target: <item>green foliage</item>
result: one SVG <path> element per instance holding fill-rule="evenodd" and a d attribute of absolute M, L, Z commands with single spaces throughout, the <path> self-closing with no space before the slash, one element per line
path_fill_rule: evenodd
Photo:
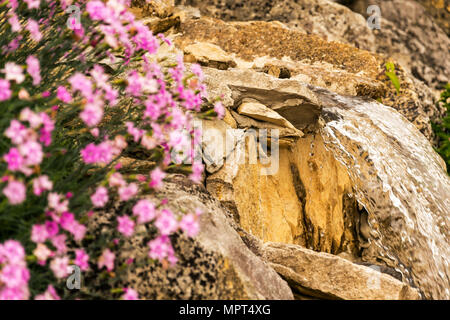
<path fill-rule="evenodd" d="M 388 77 L 395 88 L 398 94 L 400 90 L 400 82 L 395 72 L 395 67 L 394 63 L 390 62 L 387 62 L 385 66 L 386 70 L 385 74 Z"/>
<path fill-rule="evenodd" d="M 441 94 L 441 98 L 439 102 L 443 104 L 446 109 L 446 114 L 443 118 L 440 123 L 432 123 L 432 126 L 435 133 L 439 140 L 438 146 L 435 150 L 439 153 L 446 163 L 447 167 L 447 172 L 450 172 L 450 84 L 447 84 L 444 91 Z"/>

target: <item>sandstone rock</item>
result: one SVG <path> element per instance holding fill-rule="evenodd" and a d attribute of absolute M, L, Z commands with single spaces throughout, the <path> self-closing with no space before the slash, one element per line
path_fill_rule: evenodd
<path fill-rule="evenodd" d="M 206 169 L 209 173 L 213 173 L 219 170 L 223 166 L 224 160 L 235 148 L 244 134 L 242 130 L 235 130 L 224 121 L 220 120 L 211 121 L 209 120 L 204 120 L 201 122 L 203 131 L 202 138 L 202 154 L 203 160 L 206 165 Z"/>
<path fill-rule="evenodd" d="M 226 107 L 233 108 L 238 107 L 244 99 L 253 99 L 274 110 L 291 123 L 296 128 L 301 130 L 315 123 L 320 112 L 321 107 L 314 93 L 306 87 L 308 86 L 295 80 L 285 79 L 278 79 L 265 74 L 249 70 L 232 69 L 227 71 L 222 71 L 210 68 L 204 68 L 205 78 L 205 83 L 211 96 L 223 96 L 222 102 Z"/>
<path fill-rule="evenodd" d="M 373 32 L 376 40 L 368 46 L 362 48 L 393 56 L 409 72 L 416 78 L 434 89 L 441 89 L 449 81 L 450 67 L 450 38 L 445 33 L 427 13 L 425 8 L 416 1 L 404 0 L 391 0 L 378 3 L 381 11 L 381 29 Z M 367 17 L 367 8 L 371 1 L 359 0 L 351 3 L 351 8 L 362 15 Z M 436 1 L 425 0 L 420 2 L 426 5 L 428 9 L 433 8 L 442 12 L 442 17 L 450 15 L 443 7 L 435 8 Z"/>
<path fill-rule="evenodd" d="M 131 5 L 134 7 L 141 8 L 142 12 L 141 15 L 153 15 L 160 18 L 165 18 L 171 14 L 174 10 L 174 4 L 175 6 L 174 0 L 154 0 L 150 1 L 142 0 L 132 0 Z"/>
<path fill-rule="evenodd" d="M 381 1 L 376 3 L 381 8 L 381 30 L 372 30 L 367 27 L 367 7 L 374 2 L 365 0 L 346 1 L 350 7 L 361 14 L 356 13 L 341 5 L 327 0 L 299 0 L 293 1 L 271 0 L 263 1 L 257 0 L 235 1 L 231 3 L 215 0 L 202 1 L 196 0 L 183 0 L 178 1 L 199 7 L 204 14 L 225 20 L 240 21 L 262 20 L 267 21 L 277 20 L 285 23 L 290 27 L 306 33 L 319 35 L 328 40 L 351 44 L 359 48 L 379 53 L 384 53 L 397 59 L 401 56 L 411 59 L 403 67 L 415 67 L 415 75 L 420 80 L 424 80 L 428 86 L 435 88 L 443 81 L 448 81 L 449 69 L 449 54 L 448 49 L 450 40 L 446 35 L 427 14 L 422 6 L 414 1 L 400 0 Z M 430 5 L 430 0 L 423 0 L 422 3 L 426 3 L 427 8 L 433 7 L 447 15 L 446 9 Z M 447 76 L 447 80 L 439 78 Z"/>
<path fill-rule="evenodd" d="M 431 15 L 436 23 L 446 32 L 449 37 L 450 35 L 450 4 L 449 0 L 418 0 L 425 8 L 427 12 Z"/>
<path fill-rule="evenodd" d="M 117 253 L 119 261 L 123 262 L 130 258 L 134 258 L 136 262 L 119 282 L 115 282 L 119 286 L 131 286 L 137 290 L 141 298 L 146 299 L 292 299 L 292 293 L 286 282 L 279 277 L 267 264 L 249 250 L 232 227 L 232 223 L 226 212 L 215 199 L 210 196 L 202 186 L 193 184 L 187 177 L 180 175 L 170 175 L 163 190 L 154 195 L 148 195 L 149 199 L 171 198 L 170 207 L 174 212 L 187 211 L 193 212 L 197 208 L 202 210 L 200 235 L 193 239 L 188 239 L 177 235 L 173 238 L 176 254 L 179 260 L 176 266 L 167 268 L 156 262 L 149 263 L 147 259 L 148 253 L 147 243 L 150 236 L 155 232 L 150 229 L 138 230 L 136 234 L 126 241 L 124 249 Z M 90 223 L 89 228 L 105 234 L 114 232 L 114 222 L 120 208 L 111 208 L 107 212 L 97 213 Z M 91 281 L 100 281 L 98 276 Z M 97 287 L 99 291 L 106 289 Z M 87 279 L 91 276 L 86 275 Z"/>
<path fill-rule="evenodd" d="M 244 101 L 237 110 L 241 114 L 248 116 L 252 118 L 271 123 L 284 127 L 290 128 L 295 130 L 295 127 L 278 113 L 268 108 L 262 104 L 255 101 Z"/>
<path fill-rule="evenodd" d="M 225 114 L 223 120 L 226 124 L 227 124 L 232 128 L 236 129 L 237 127 L 237 123 L 233 116 L 228 108 L 225 108 Z"/>
<path fill-rule="evenodd" d="M 275 243 L 268 242 L 262 247 L 263 257 L 271 262 L 271 266 L 287 281 L 293 289 L 305 295 L 319 298 L 332 299 L 361 300 L 414 300 L 421 299 L 418 291 L 390 276 L 378 271 L 376 265 L 371 268 L 355 264 L 337 256 L 310 250 L 294 245 Z"/>
<path fill-rule="evenodd" d="M 197 43 L 186 46 L 184 49 L 185 54 L 184 58 L 186 62 L 196 62 L 202 65 L 224 70 L 228 69 L 230 67 L 235 67 L 236 64 L 232 58 L 225 52 L 219 47 L 210 43 Z"/>
<path fill-rule="evenodd" d="M 355 232 L 355 216 L 357 212 L 355 199 L 347 197 L 352 193 L 352 185 L 345 170 L 325 148 L 320 136 L 308 135 L 295 141 L 293 148 L 280 148 L 277 170 L 269 175 L 262 174 L 267 167 L 249 155 L 254 148 L 243 149 L 243 144 L 231 153 L 220 170 L 207 178 L 207 189 L 226 206 L 232 210 L 243 229 L 265 241 L 271 241 L 300 244 L 315 250 L 336 253 L 344 251 L 357 252 L 358 244 Z M 240 161 L 238 150 L 246 153 L 245 161 Z"/>
<path fill-rule="evenodd" d="M 407 64 L 395 64 L 397 75 L 401 83 L 400 95 L 385 74 L 385 65 L 388 59 L 380 55 L 358 49 L 346 44 L 326 41 L 316 36 L 288 29 L 278 23 L 257 21 L 247 22 L 234 22 L 226 23 L 222 21 L 208 18 L 188 20 L 180 25 L 180 35 L 176 36 L 175 43 L 181 47 L 197 42 L 207 42 L 218 46 L 228 53 L 236 56 L 236 62 L 239 68 L 253 68 L 264 71 L 264 65 L 274 65 L 289 69 L 292 77 L 313 85 L 321 86 L 342 94 L 369 96 L 395 108 L 416 125 L 429 140 L 435 139 L 429 121 L 442 116 L 445 111 L 434 104 L 435 95 L 431 89 L 410 75 Z M 312 9 L 316 13 L 312 16 L 323 22 L 322 12 L 331 12 L 334 18 L 325 21 L 345 21 L 336 31 L 326 24 L 326 34 L 336 32 L 348 36 L 347 28 L 353 28 L 354 24 L 347 25 L 348 21 L 341 16 L 358 16 L 360 30 L 355 35 L 367 34 L 367 26 L 363 17 L 340 5 L 323 0 L 315 0 L 311 3 L 304 4 L 310 11 L 302 11 L 306 22 Z"/>

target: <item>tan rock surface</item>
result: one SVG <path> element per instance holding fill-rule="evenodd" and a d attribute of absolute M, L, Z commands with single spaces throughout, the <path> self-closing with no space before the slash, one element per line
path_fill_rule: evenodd
<path fill-rule="evenodd" d="M 215 45 L 210 43 L 201 42 L 188 45 L 184 49 L 185 54 L 184 58 L 186 62 L 196 62 L 201 64 L 201 65 L 213 67 L 221 70 L 225 70 L 231 67 L 237 66 L 236 64 L 230 55 L 229 55 L 219 47 Z"/>
<path fill-rule="evenodd" d="M 414 289 L 392 277 L 378 271 L 375 266 L 371 268 L 355 264 L 338 256 L 310 250 L 294 245 L 275 243 L 267 243 L 262 246 L 263 256 L 282 277 L 287 280 L 291 287 L 304 295 L 329 299 L 364 300 L 415 300 L 420 299 L 419 293 Z"/>

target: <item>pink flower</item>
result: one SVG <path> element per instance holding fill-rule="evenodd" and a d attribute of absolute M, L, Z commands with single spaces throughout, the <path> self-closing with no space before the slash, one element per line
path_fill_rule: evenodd
<path fill-rule="evenodd" d="M 148 245 L 150 249 L 149 252 L 149 257 L 153 259 L 157 259 L 160 260 L 164 259 L 167 255 L 168 247 L 169 240 L 167 236 L 161 236 L 153 240 L 149 241 Z"/>
<path fill-rule="evenodd" d="M 60 224 L 62 228 L 68 231 L 73 234 L 75 241 L 79 241 L 83 239 L 86 231 L 86 227 L 82 224 L 75 220 L 74 216 L 72 213 L 66 212 L 64 213 L 63 213 L 60 220 Z"/>
<path fill-rule="evenodd" d="M 56 248 L 58 253 L 65 253 L 67 250 L 66 242 L 67 238 L 68 237 L 64 234 L 59 234 L 61 235 L 54 236 L 51 240 L 51 242 L 55 248 Z"/>
<path fill-rule="evenodd" d="M 204 170 L 204 166 L 201 162 L 197 161 L 194 161 L 193 165 L 192 163 L 192 175 L 191 173 L 190 178 L 193 182 L 197 183 L 200 183 L 202 180 L 202 174 Z"/>
<path fill-rule="evenodd" d="M 57 235 L 59 231 L 58 223 L 54 221 L 46 221 L 45 223 L 45 227 L 49 238 L 53 237 Z"/>
<path fill-rule="evenodd" d="M 149 242 L 148 245 L 150 248 L 149 253 L 149 257 L 153 259 L 157 259 L 161 261 L 166 258 L 173 266 L 177 261 L 178 260 L 175 256 L 173 248 L 170 242 L 170 240 L 168 236 L 163 235 Z"/>
<path fill-rule="evenodd" d="M 40 64 L 38 59 L 34 56 L 30 55 L 26 60 L 27 66 L 27 71 L 33 79 L 33 85 L 37 85 L 41 82 L 40 69 Z"/>
<path fill-rule="evenodd" d="M 136 22 L 135 21 L 134 26 L 137 30 L 137 34 L 133 37 L 133 41 L 135 42 L 137 47 L 136 49 L 138 50 L 143 49 L 147 51 L 151 54 L 155 53 L 159 47 L 159 43 L 147 26 L 140 22 Z"/>
<path fill-rule="evenodd" d="M 4 156 L 4 160 L 8 163 L 8 170 L 14 171 L 19 170 L 21 169 L 24 164 L 24 159 L 19 152 L 20 151 L 16 148 L 11 148 L 9 152 Z"/>
<path fill-rule="evenodd" d="M 68 201 L 66 200 L 62 200 L 61 202 L 61 197 L 59 194 L 55 193 L 50 193 L 48 196 L 47 201 L 48 199 L 48 204 L 49 208 L 54 209 L 59 213 L 65 212 L 68 211 Z"/>
<path fill-rule="evenodd" d="M 120 187 L 118 191 L 120 200 L 123 201 L 127 201 L 136 195 L 138 191 L 138 187 L 135 183 L 131 183 L 127 186 Z"/>
<path fill-rule="evenodd" d="M 126 122 L 127 130 L 128 133 L 133 136 L 135 142 L 138 142 L 145 132 L 146 131 L 136 128 L 132 122 Z"/>
<path fill-rule="evenodd" d="M 37 259 L 39 264 L 44 265 L 45 265 L 47 259 L 53 255 L 52 251 L 47 248 L 47 246 L 39 242 L 36 248 L 33 252 L 34 256 L 36 256 Z"/>
<path fill-rule="evenodd" d="M 99 1 L 89 1 L 86 6 L 86 9 L 89 14 L 91 19 L 94 20 L 104 20 L 108 15 L 108 11 L 103 2 Z"/>
<path fill-rule="evenodd" d="M 23 109 L 22 109 L 19 116 L 19 120 L 24 121 L 28 121 L 30 124 L 31 128 L 35 128 L 34 129 L 38 127 L 42 124 L 42 120 L 40 116 L 31 110 L 31 109 L 27 107 Z"/>
<path fill-rule="evenodd" d="M 27 4 L 28 5 L 28 9 L 39 8 L 40 4 L 40 0 L 24 0 Z"/>
<path fill-rule="evenodd" d="M 108 249 L 105 249 L 100 257 L 98 261 L 98 268 L 101 269 L 105 266 L 108 271 L 112 271 L 114 268 L 114 266 L 115 254 Z"/>
<path fill-rule="evenodd" d="M 25 252 L 20 242 L 13 240 L 8 240 L 2 244 L 0 244 L 0 264 L 7 263 L 8 263 L 16 265 L 24 265 Z"/>
<path fill-rule="evenodd" d="M 50 268 L 53 272 L 56 278 L 60 279 L 63 278 L 68 277 L 66 276 L 70 273 L 69 266 L 69 259 L 66 255 L 62 257 L 57 257 L 52 260 L 50 264 Z"/>
<path fill-rule="evenodd" d="M 200 65 L 195 63 L 190 66 L 192 73 L 193 73 L 197 76 L 200 81 L 203 81 L 204 77 L 204 75 L 202 69 Z"/>
<path fill-rule="evenodd" d="M 40 196 L 44 191 L 48 191 L 52 190 L 53 186 L 53 184 L 48 177 L 49 176 L 43 175 L 37 178 L 33 179 L 33 192 L 36 196 Z"/>
<path fill-rule="evenodd" d="M 26 28 L 30 33 L 32 39 L 38 42 L 42 39 L 42 35 L 40 31 L 39 32 L 39 27 L 38 23 L 34 20 L 33 19 L 29 19 Z"/>
<path fill-rule="evenodd" d="M 0 300 L 24 300 L 28 299 L 29 295 L 29 293 L 28 289 L 24 286 L 20 287 L 18 287 L 10 288 L 6 287 L 0 290 Z"/>
<path fill-rule="evenodd" d="M 96 207 L 103 207 L 108 201 L 108 190 L 104 187 L 99 187 L 95 190 L 97 191 L 91 196 L 91 200 L 95 208 Z"/>
<path fill-rule="evenodd" d="M 75 260 L 75 264 L 79 266 L 81 270 L 85 271 L 89 269 L 89 257 L 87 253 L 82 249 L 76 249 L 75 252 L 76 256 Z"/>
<path fill-rule="evenodd" d="M 156 140 L 152 137 L 146 134 L 144 134 L 141 140 L 141 145 L 145 147 L 146 149 L 150 150 L 156 147 L 157 145 L 157 144 Z"/>
<path fill-rule="evenodd" d="M 47 229 L 46 229 L 45 225 L 40 224 L 36 224 L 32 226 L 31 239 L 33 242 L 37 243 L 41 243 L 45 242 L 48 237 Z"/>
<path fill-rule="evenodd" d="M 8 21 L 11 26 L 11 30 L 14 32 L 19 32 L 21 29 L 21 25 L 18 19 L 17 15 L 13 14 L 8 20 Z"/>
<path fill-rule="evenodd" d="M 136 97 L 140 97 L 142 89 L 142 82 L 141 77 L 137 71 L 133 70 L 128 74 L 127 81 L 128 83 L 126 91 L 130 94 Z"/>
<path fill-rule="evenodd" d="M 173 214 L 170 210 L 166 209 L 163 209 L 160 214 L 156 220 L 155 225 L 159 230 L 159 232 L 163 235 L 168 235 L 176 231 L 177 227 L 177 222 Z"/>
<path fill-rule="evenodd" d="M 93 101 L 95 102 L 90 102 L 85 105 L 84 110 L 80 113 L 80 117 L 88 127 L 95 127 L 102 120 L 104 111 L 103 112 L 103 107 L 100 105 L 101 101 Z"/>
<path fill-rule="evenodd" d="M 164 179 L 166 175 L 160 168 L 157 168 L 152 171 L 150 176 L 151 178 L 150 187 L 157 189 L 161 188 L 163 185 L 163 179 Z"/>
<path fill-rule="evenodd" d="M 184 216 L 183 217 L 179 224 L 180 227 L 188 237 L 192 237 L 196 236 L 199 231 L 199 224 L 196 215 L 190 214 L 188 214 Z"/>
<path fill-rule="evenodd" d="M 124 235 L 124 236 L 129 237 L 134 233 L 134 229 L 135 225 L 134 221 L 127 216 L 117 217 L 118 223 L 118 225 L 117 230 Z"/>
<path fill-rule="evenodd" d="M 154 219 L 156 215 L 156 212 L 155 207 L 153 203 L 147 200 L 143 199 L 144 200 L 139 200 L 133 208 L 133 215 L 137 216 L 138 217 L 137 222 L 140 223 L 146 223 Z"/>
<path fill-rule="evenodd" d="M 30 276 L 28 269 L 26 267 L 19 265 L 8 264 L 2 268 L 0 272 L 0 282 L 10 288 L 20 287 L 27 284 Z"/>
<path fill-rule="evenodd" d="M 69 103 L 72 101 L 72 97 L 65 87 L 63 86 L 59 86 L 57 89 L 57 98 L 63 102 L 65 103 Z"/>
<path fill-rule="evenodd" d="M 84 97 L 88 98 L 88 99 L 92 97 L 92 82 L 87 77 L 82 74 L 78 72 L 71 76 L 68 80 L 72 87 L 73 92 L 74 91 L 80 91 L 83 95 Z"/>
<path fill-rule="evenodd" d="M 19 150 L 21 154 L 25 157 L 25 164 L 31 166 L 35 165 L 39 165 L 42 162 L 44 154 L 42 149 L 42 145 L 37 142 L 30 140 L 19 146 Z"/>
<path fill-rule="evenodd" d="M 20 204 L 25 200 L 26 196 L 26 189 L 25 185 L 21 182 L 17 181 L 10 181 L 7 186 L 3 190 L 3 194 L 7 197 L 10 204 L 15 205 Z"/>
<path fill-rule="evenodd" d="M 214 104 L 214 110 L 217 114 L 219 119 L 221 119 L 223 118 L 225 114 L 225 110 L 221 102 L 219 101 Z"/>
<path fill-rule="evenodd" d="M 0 79 L 0 101 L 4 101 L 10 99 L 12 93 L 10 89 L 10 85 L 9 81 L 2 79 Z"/>
<path fill-rule="evenodd" d="M 134 290 L 130 288 L 123 288 L 124 292 L 125 292 L 122 297 L 123 300 L 139 300 L 139 298 L 138 293 Z"/>
<path fill-rule="evenodd" d="M 109 178 L 109 185 L 112 187 L 122 187 L 126 186 L 126 182 L 123 178 L 121 174 L 118 172 L 114 172 Z"/>
<path fill-rule="evenodd" d="M 25 78 L 22 67 L 12 62 L 7 62 L 5 65 L 4 69 L 0 70 L 6 74 L 6 80 L 13 81 L 11 80 L 17 81 L 15 82 L 19 84 L 22 83 Z"/>
<path fill-rule="evenodd" d="M 52 285 L 49 285 L 46 291 L 43 293 L 35 296 L 35 300 L 61 300 L 61 299 L 58 295 L 55 289 Z"/>
<path fill-rule="evenodd" d="M 14 119 L 10 122 L 10 126 L 8 128 L 5 132 L 5 135 L 9 138 L 10 138 L 13 143 L 19 145 L 21 144 L 27 139 L 28 135 L 28 129 L 20 122 Z"/>
<path fill-rule="evenodd" d="M 113 149 L 109 142 L 103 142 L 97 146 L 92 143 L 86 146 L 81 152 L 83 160 L 86 164 L 103 163 L 109 163 L 112 159 L 114 155 Z"/>

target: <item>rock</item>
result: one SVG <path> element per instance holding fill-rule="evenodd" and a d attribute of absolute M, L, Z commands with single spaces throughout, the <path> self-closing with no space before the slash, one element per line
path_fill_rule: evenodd
<path fill-rule="evenodd" d="M 136 7 L 141 9 L 141 15 L 148 16 L 148 15 L 155 16 L 161 18 L 165 18 L 169 16 L 174 10 L 174 4 L 175 6 L 174 0 L 154 0 L 150 1 L 144 0 L 131 0 L 131 6 Z"/>
<path fill-rule="evenodd" d="M 348 196 L 352 194 L 352 184 L 345 170 L 325 148 L 319 135 L 307 135 L 296 140 L 291 148 L 279 147 L 279 159 L 271 159 L 271 164 L 278 160 L 278 164 L 269 175 L 263 175 L 268 165 L 251 156 L 251 152 L 256 152 L 256 148 L 244 148 L 244 144 L 239 145 L 229 156 L 221 169 L 207 178 L 207 190 L 235 213 L 235 217 L 243 229 L 265 241 L 271 241 L 300 244 L 315 250 L 336 253 L 347 251 L 355 253 L 359 250 L 354 228 L 357 212 L 355 199 Z M 245 152 L 246 157 L 244 161 L 239 157 Z"/>
<path fill-rule="evenodd" d="M 434 21 L 446 32 L 449 37 L 450 35 L 450 2 L 447 0 L 418 0 L 425 8 L 427 12 L 431 15 Z"/>
<path fill-rule="evenodd" d="M 321 107 L 314 93 L 306 87 L 308 86 L 295 80 L 285 79 L 278 79 L 265 74 L 246 69 L 233 69 L 226 71 L 222 71 L 210 68 L 204 68 L 205 79 L 205 83 L 211 96 L 222 96 L 222 102 L 226 107 L 235 108 L 239 106 L 244 99 L 252 99 L 274 110 L 291 123 L 296 128 L 301 130 L 315 123 L 320 112 Z"/>
<path fill-rule="evenodd" d="M 280 60 L 286 65 L 286 60 L 321 67 L 314 73 L 314 68 L 297 66 L 297 78 L 308 83 L 324 87 L 341 94 L 362 95 L 369 96 L 395 108 L 416 125 L 431 142 L 435 139 L 429 121 L 441 118 L 445 111 L 434 104 L 438 91 L 447 80 L 450 73 L 449 56 L 450 39 L 424 14 L 421 6 L 411 1 L 399 0 L 382 2 L 382 12 L 389 11 L 388 17 L 398 19 L 391 22 L 382 14 L 382 30 L 370 30 L 364 17 L 339 4 L 325 0 L 275 1 L 265 1 L 255 0 L 226 3 L 216 0 L 204 1 L 190 0 L 182 2 L 198 6 L 204 14 L 222 18 L 228 20 L 279 20 L 285 23 L 291 30 L 279 23 L 258 21 L 244 22 L 226 22 L 204 18 L 188 21 L 180 26 L 181 36 L 176 41 L 181 44 L 199 41 L 214 43 L 227 52 L 247 62 L 249 69 L 260 58 L 266 62 L 259 67 L 264 72 L 264 64 L 274 64 L 265 60 L 270 57 Z M 396 72 L 401 84 L 401 90 L 399 95 L 385 74 L 385 65 L 388 59 L 378 54 L 356 49 L 355 47 L 392 56 L 396 62 Z M 345 46 L 344 43 L 356 46 Z M 239 67 L 245 66 L 243 61 Z"/>
<path fill-rule="evenodd" d="M 421 299 L 418 291 L 390 276 L 378 271 L 377 266 L 367 267 L 355 264 L 338 256 L 306 249 L 301 246 L 269 242 L 264 244 L 262 248 L 263 256 L 271 265 L 290 285 L 293 289 L 301 294 L 318 298 L 327 299 L 366 300 L 414 300 Z"/>
<path fill-rule="evenodd" d="M 226 124 L 227 124 L 232 128 L 236 129 L 237 127 L 237 123 L 233 116 L 228 108 L 225 108 L 225 114 L 223 120 Z"/>
<path fill-rule="evenodd" d="M 219 170 L 223 166 L 224 160 L 231 153 L 242 138 L 244 134 L 241 130 L 235 130 L 224 121 L 220 120 L 211 121 L 209 120 L 202 120 L 201 125 L 202 123 L 202 154 L 203 160 L 206 165 L 206 169 L 209 173 L 213 173 Z"/>
<path fill-rule="evenodd" d="M 225 52 L 219 47 L 210 43 L 196 43 L 187 46 L 183 49 L 185 54 L 184 58 L 186 62 L 196 62 L 204 66 L 208 66 L 222 70 L 225 70 L 231 67 L 235 67 L 237 65 L 232 58 Z"/>
<path fill-rule="evenodd" d="M 335 92 L 347 95 L 368 96 L 396 109 L 411 121 L 431 141 L 435 141 L 430 121 L 441 117 L 445 111 L 434 104 L 435 93 L 420 80 L 413 78 L 408 70 L 401 67 L 406 65 L 395 63 L 396 72 L 401 84 L 400 94 L 397 93 L 389 78 L 385 75 L 385 64 L 390 60 L 382 56 L 341 43 L 327 41 L 316 36 L 289 29 L 279 23 L 258 21 L 244 22 L 229 22 L 208 18 L 203 18 L 186 21 L 180 25 L 180 34 L 173 40 L 180 48 L 198 42 L 207 42 L 218 46 L 230 55 L 234 55 L 237 66 L 241 69 L 248 68 L 265 72 L 264 66 L 271 65 L 289 70 L 292 78 L 317 86 L 321 86 Z M 359 34 L 367 34 L 365 21 L 363 17 L 340 5 L 323 0 L 313 0 L 325 6 L 320 12 L 331 10 L 334 18 L 326 21 L 341 21 L 343 15 L 358 16 L 362 23 Z M 346 21 L 341 31 L 338 27 L 337 31 L 348 37 Z M 312 7 L 309 2 L 306 6 L 315 12 L 320 6 Z M 314 17 L 322 21 L 322 13 L 315 13 Z M 305 16 L 305 21 L 310 18 L 308 12 L 301 11 Z M 327 33 L 332 34 L 336 31 L 328 29 Z"/>
<path fill-rule="evenodd" d="M 165 18 L 161 19 L 157 18 L 152 18 L 144 20 L 149 29 L 154 33 L 152 34 L 157 34 L 165 32 L 174 27 L 178 26 L 180 23 L 180 17 L 178 16 L 172 16 Z"/>
<path fill-rule="evenodd" d="M 380 1 L 376 3 L 381 8 L 381 30 L 372 30 L 367 27 L 367 7 L 374 2 L 368 0 L 346 1 L 356 13 L 337 3 L 326 0 L 298 0 L 294 1 L 270 0 L 263 1 L 257 0 L 235 1 L 231 3 L 215 0 L 183 0 L 178 1 L 199 7 L 204 14 L 229 21 L 246 21 L 257 20 L 270 21 L 277 20 L 282 22 L 291 28 L 310 34 L 319 35 L 329 41 L 335 41 L 352 44 L 356 47 L 378 53 L 384 53 L 397 59 L 402 55 L 411 59 L 407 62 L 409 66 L 418 66 L 414 75 L 431 87 L 436 88 L 441 82 L 438 77 L 446 77 L 450 74 L 449 55 L 448 49 L 450 40 L 447 36 L 427 14 L 422 6 L 415 1 L 401 0 Z M 432 7 L 442 12 L 441 16 L 448 15 L 445 9 L 431 5 L 429 0 L 421 0 L 428 8 Z"/>
<path fill-rule="evenodd" d="M 436 1 L 424 0 L 419 2 L 426 5 L 426 9 L 416 1 L 402 0 L 390 0 L 378 3 L 381 13 L 381 29 L 373 32 L 376 40 L 368 46 L 362 48 L 386 54 L 395 58 L 409 72 L 416 78 L 422 81 L 431 88 L 441 90 L 449 80 L 450 70 L 450 38 L 427 13 L 427 9 L 442 12 L 441 17 L 450 17 L 450 12 L 445 12 L 444 5 L 436 7 Z M 351 8 L 362 15 L 367 17 L 367 8 L 371 1 L 359 0 L 350 4 Z M 448 29 L 448 18 L 446 22 Z"/>
<path fill-rule="evenodd" d="M 245 101 L 241 104 L 237 110 L 241 114 L 245 115 L 258 120 L 276 124 L 282 127 L 286 127 L 295 130 L 295 127 L 278 113 L 268 108 L 262 104 L 255 101 Z"/>
<path fill-rule="evenodd" d="M 121 279 L 116 281 L 116 285 L 121 287 L 130 286 L 137 290 L 141 298 L 146 299 L 293 299 L 292 293 L 286 282 L 262 260 L 248 249 L 232 226 L 232 222 L 223 208 L 201 185 L 194 184 L 186 177 L 182 175 L 170 175 L 162 190 L 156 194 L 147 196 L 149 200 L 167 198 L 171 199 L 170 208 L 176 212 L 193 212 L 198 208 L 202 210 L 200 234 L 195 238 L 191 240 L 176 234 L 173 238 L 174 248 L 179 261 L 174 267 L 164 267 L 158 262 L 149 263 L 147 259 L 148 253 L 147 243 L 154 232 L 150 229 L 138 230 L 126 243 L 122 250 L 116 253 L 120 263 L 132 257 L 136 261 Z M 105 212 L 98 212 L 90 222 L 89 228 L 100 232 L 103 236 L 114 231 L 114 222 L 120 208 L 112 208 Z M 91 286 L 101 291 L 107 288 L 94 285 Z M 94 276 L 95 281 L 100 281 L 100 277 Z M 85 275 L 89 280 L 92 275 Z"/>

